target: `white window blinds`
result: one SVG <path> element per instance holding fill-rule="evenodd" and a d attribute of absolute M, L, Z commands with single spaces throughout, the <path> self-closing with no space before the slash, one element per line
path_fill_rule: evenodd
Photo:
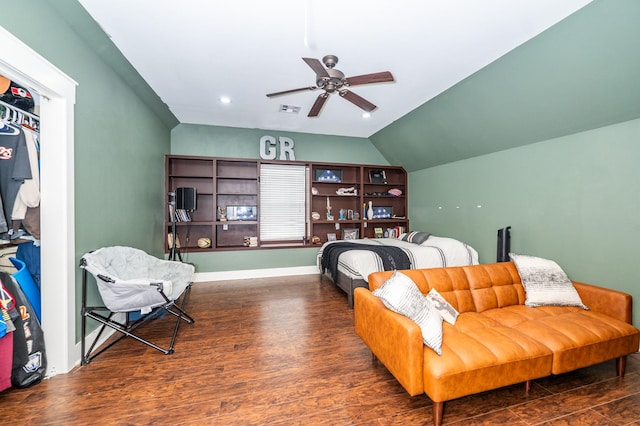
<path fill-rule="evenodd" d="M 273 164 L 260 164 L 260 242 L 279 241 L 301 241 L 306 234 L 306 167 L 297 165 Z"/>

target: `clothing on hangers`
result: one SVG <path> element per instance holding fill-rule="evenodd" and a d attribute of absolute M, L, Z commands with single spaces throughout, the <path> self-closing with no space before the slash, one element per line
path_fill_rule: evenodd
<path fill-rule="evenodd" d="M 28 207 L 38 207 L 40 200 L 40 192 L 38 158 L 38 154 L 33 132 L 25 131 L 24 133 L 28 154 L 30 167 L 32 178 L 25 180 L 19 189 L 18 194 L 15 200 L 11 217 L 12 221 L 20 221 L 24 219 Z"/>
<path fill-rule="evenodd" d="M 12 125 L 5 125 L 3 129 L 0 129 L 0 196 L 2 199 L 3 214 L 4 218 L 0 220 L 0 229 L 3 229 L 2 224 L 4 219 L 5 228 L 11 219 L 13 208 L 16 198 L 21 186 L 26 179 L 32 179 L 32 175 L 29 160 L 29 155 L 23 130 L 19 127 Z"/>

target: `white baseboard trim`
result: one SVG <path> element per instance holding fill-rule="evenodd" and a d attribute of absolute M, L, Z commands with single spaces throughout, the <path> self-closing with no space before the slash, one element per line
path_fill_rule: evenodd
<path fill-rule="evenodd" d="M 250 279 L 253 278 L 265 278 L 283 276 L 304 275 L 319 274 L 318 268 L 315 266 L 304 266 L 300 267 L 278 268 L 247 270 L 232 271 L 208 272 L 195 273 L 194 278 L 194 282 L 220 281 L 225 280 Z"/>

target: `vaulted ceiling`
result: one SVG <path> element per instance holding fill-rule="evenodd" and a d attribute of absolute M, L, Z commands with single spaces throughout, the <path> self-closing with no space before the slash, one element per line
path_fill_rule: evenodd
<path fill-rule="evenodd" d="M 591 0 L 411 0 L 392 2 L 385 0 L 349 0 L 333 3 L 317 0 L 243 0 L 239 1 L 165 0 L 78 0 L 103 29 L 117 47 L 167 105 L 180 122 L 348 136 L 368 137 L 548 28 L 585 5 Z M 362 119 L 362 109 L 333 93 L 317 118 L 308 118 L 307 113 L 322 90 L 304 91 L 268 99 L 265 94 L 316 85 L 316 74 L 301 58 L 321 59 L 326 55 L 336 55 L 339 60 L 335 67 L 348 77 L 390 70 L 395 82 L 353 86 L 348 89 L 378 106 L 369 119 Z M 282 104 L 301 107 L 297 114 L 279 112 Z M 230 97 L 231 104 L 220 104 L 219 99 L 224 96 Z"/>
<path fill-rule="evenodd" d="M 394 2 L 375 0 L 365 3 L 349 0 L 336 4 L 310 0 L 290 0 L 225 2 L 126 0 L 79 0 L 120 50 L 181 123 L 190 123 L 333 135 L 368 137 L 390 162 L 415 170 L 640 117 L 640 56 L 635 45 L 640 38 L 640 3 L 635 0 L 520 0 L 441 0 Z M 267 93 L 316 85 L 314 72 L 301 58 L 321 58 L 329 53 L 339 57 L 336 67 L 349 76 L 389 70 L 396 81 L 348 88 L 379 106 L 366 120 L 357 106 L 333 93 L 316 119 L 306 115 L 321 90 L 302 91 L 275 98 L 266 98 Z M 300 106 L 299 114 L 280 113 L 281 105 Z M 229 95 L 232 103 L 224 105 L 218 100 Z"/>

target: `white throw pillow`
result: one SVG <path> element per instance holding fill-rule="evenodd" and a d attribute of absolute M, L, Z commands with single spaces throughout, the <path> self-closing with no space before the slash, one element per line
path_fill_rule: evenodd
<path fill-rule="evenodd" d="M 414 282 L 406 275 L 398 271 L 394 271 L 391 277 L 384 282 L 380 287 L 374 290 L 372 294 L 380 298 L 386 307 L 393 311 L 405 316 L 417 323 L 422 330 L 423 343 L 432 349 L 439 355 L 441 355 L 442 340 L 442 318 L 437 310 L 433 307 L 431 303 L 422 293 Z"/>
<path fill-rule="evenodd" d="M 430 301 L 432 305 L 440 314 L 444 321 L 448 322 L 449 324 L 454 325 L 460 313 L 434 288 L 432 288 L 426 297 Z"/>
<path fill-rule="evenodd" d="M 552 260 L 526 255 L 521 255 L 510 253 L 509 256 L 514 263 L 519 273 L 526 294 L 525 305 L 531 307 L 552 305 L 561 306 L 576 306 L 588 310 L 588 307 L 584 305 L 579 295 L 572 282 L 558 264 Z"/>

